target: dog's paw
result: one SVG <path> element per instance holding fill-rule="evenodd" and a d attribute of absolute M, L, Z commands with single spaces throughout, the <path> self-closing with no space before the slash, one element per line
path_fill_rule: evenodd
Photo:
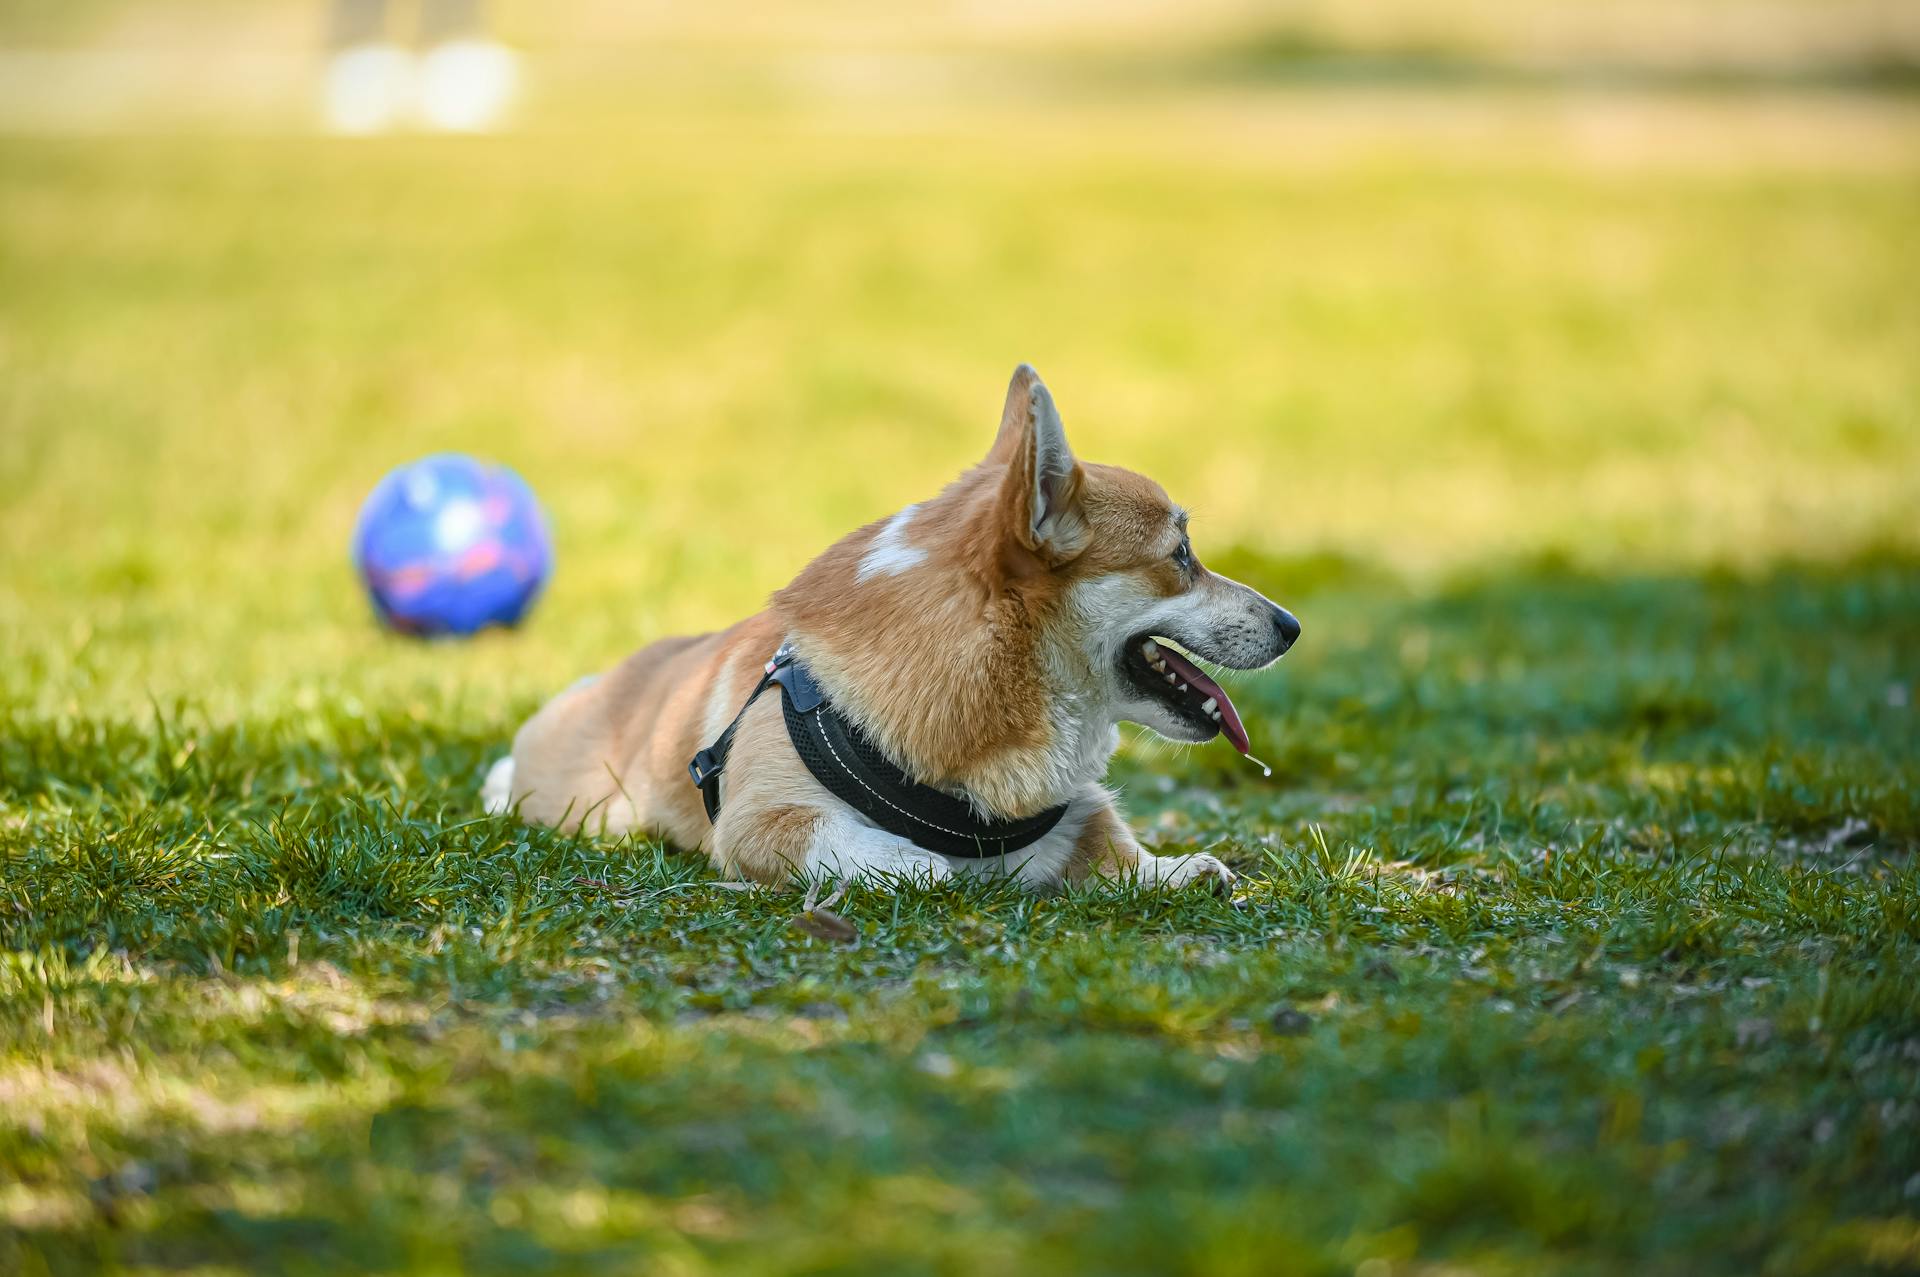
<path fill-rule="evenodd" d="M 1197 882 L 1202 883 L 1216 895 L 1227 895 L 1237 877 L 1224 863 L 1210 854 L 1196 853 L 1184 856 L 1143 857 L 1139 867 L 1140 881 L 1168 889 L 1178 889 Z"/>
<path fill-rule="evenodd" d="M 866 846 L 847 844 L 814 849 L 809 855 L 802 877 L 812 882 L 855 881 L 887 891 L 902 887 L 931 885 L 949 878 L 953 872 L 944 858 L 901 841 L 894 845 Z"/>

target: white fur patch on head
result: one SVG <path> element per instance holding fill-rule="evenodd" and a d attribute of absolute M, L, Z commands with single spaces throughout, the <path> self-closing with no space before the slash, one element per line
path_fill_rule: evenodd
<path fill-rule="evenodd" d="M 865 581 L 876 575 L 897 575 L 925 562 L 928 556 L 925 550 L 910 544 L 906 539 L 906 531 L 918 509 L 918 504 L 908 506 L 897 514 L 877 533 L 862 559 L 856 573 L 856 581 Z"/>
<path fill-rule="evenodd" d="M 1126 638 L 1143 628 L 1147 617 L 1159 622 L 1162 617 L 1181 613 L 1190 608 L 1191 600 L 1184 595 L 1171 600 L 1162 599 L 1131 573 L 1118 572 L 1083 578 L 1069 588 L 1069 613 L 1074 619 L 1077 638 L 1089 664 L 1104 675 L 1107 665 L 1116 659 Z"/>

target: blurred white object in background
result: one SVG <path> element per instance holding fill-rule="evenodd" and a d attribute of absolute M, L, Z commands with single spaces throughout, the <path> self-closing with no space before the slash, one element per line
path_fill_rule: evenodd
<path fill-rule="evenodd" d="M 436 45 L 419 62 L 417 81 L 417 107 L 421 121 L 431 128 L 455 132 L 486 132 L 500 122 L 512 103 L 518 86 L 518 62 L 514 53 L 501 44 L 484 38 L 466 38 Z"/>
<path fill-rule="evenodd" d="M 390 43 L 369 43 L 340 48 L 329 60 L 323 84 L 323 111 L 326 125 L 331 132 L 350 135 L 363 135 L 381 132 L 396 126 L 412 107 L 415 90 L 415 64 L 411 52 Z"/>
<path fill-rule="evenodd" d="M 499 126 L 517 94 L 520 67 L 513 51 L 488 36 L 485 0 L 330 0 L 329 43 L 333 51 L 324 77 L 323 106 L 326 127 L 338 134 L 366 135 L 408 125 L 449 132 L 480 133 Z M 396 32 L 405 32 L 412 39 L 396 40 Z"/>

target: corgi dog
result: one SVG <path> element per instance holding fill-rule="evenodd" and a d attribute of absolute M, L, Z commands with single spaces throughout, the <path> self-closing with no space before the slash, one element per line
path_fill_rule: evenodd
<path fill-rule="evenodd" d="M 1235 875 L 1213 855 L 1157 856 L 1141 847 L 1102 780 L 1126 720 L 1175 742 L 1202 743 L 1222 733 L 1245 755 L 1249 738 L 1233 703 L 1196 661 L 1243 671 L 1269 666 L 1298 639 L 1299 622 L 1256 590 L 1208 571 L 1193 552 L 1184 511 L 1149 477 L 1075 458 L 1051 394 L 1031 366 L 1021 365 L 1010 383 L 998 434 L 985 458 L 936 495 L 844 536 L 813 561 L 759 613 L 719 633 L 656 640 L 610 671 L 566 689 L 527 720 L 484 783 L 486 809 L 569 830 L 638 831 L 706 852 L 721 872 L 766 884 L 858 878 L 886 886 L 964 874 L 1005 874 L 1037 889 L 1107 877 L 1172 888 L 1198 882 L 1224 891 Z M 809 702 L 826 703 L 843 732 L 810 754 L 799 734 Z M 724 737 L 726 763 L 709 806 L 688 761 Z M 958 846 L 946 833 L 968 834 L 968 813 L 986 831 L 1016 830 L 1018 838 Z M 776 694 L 760 695 L 783 661 L 805 670 L 803 698 L 790 681 Z M 915 794 L 959 817 L 914 815 Z M 854 741 L 877 772 L 840 757 Z M 917 835 L 919 817 L 943 833 Z"/>

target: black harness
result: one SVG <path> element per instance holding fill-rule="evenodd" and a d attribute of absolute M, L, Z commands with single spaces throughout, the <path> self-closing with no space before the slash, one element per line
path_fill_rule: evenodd
<path fill-rule="evenodd" d="M 789 737 L 804 765 L 823 786 L 878 826 L 933 852 L 955 857 L 986 858 L 1021 850 L 1049 832 L 1066 812 L 1066 803 L 1021 820 L 984 822 L 965 800 L 916 781 L 891 762 L 860 730 L 838 713 L 802 663 L 783 645 L 735 717 L 712 744 L 695 755 L 688 767 L 694 783 L 700 787 L 709 821 L 717 820 L 720 808 L 720 778 L 742 717 L 759 695 L 776 682 L 782 687 L 784 715 Z"/>

